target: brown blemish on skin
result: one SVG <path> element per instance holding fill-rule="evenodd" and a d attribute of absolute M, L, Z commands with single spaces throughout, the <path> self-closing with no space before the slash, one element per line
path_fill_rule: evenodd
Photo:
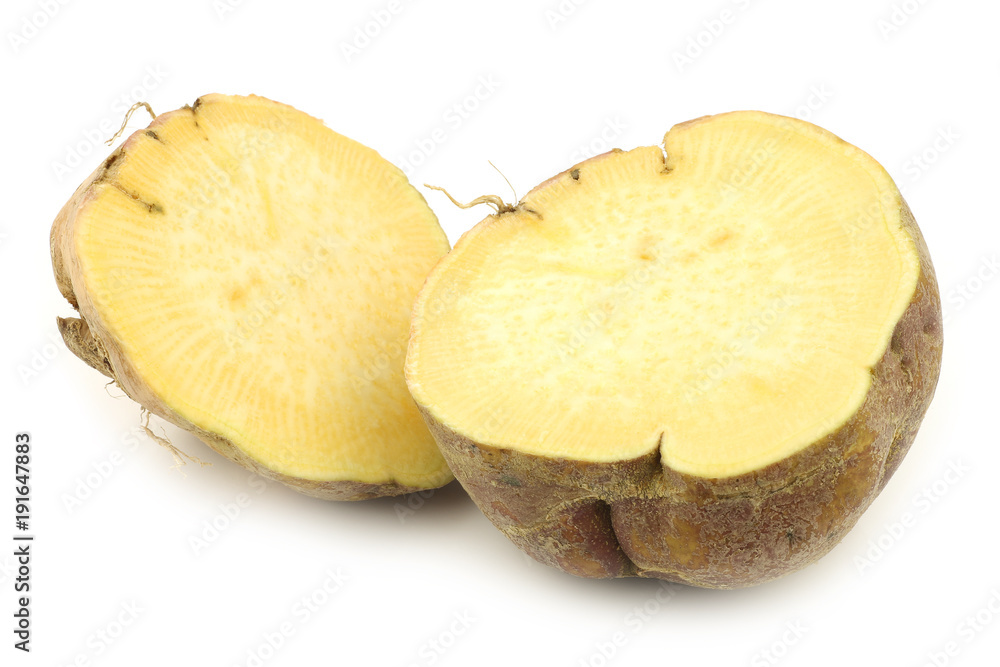
<path fill-rule="evenodd" d="M 670 523 L 673 529 L 664 536 L 671 557 L 683 566 L 690 566 L 700 552 L 699 545 L 701 541 L 701 529 L 690 522 L 678 519 Z"/>
<path fill-rule="evenodd" d="M 92 336 L 85 320 L 78 318 L 57 318 L 57 327 L 67 347 L 78 357 L 90 366 L 107 377 L 114 379 L 114 371 L 99 341 Z"/>
<path fill-rule="evenodd" d="M 900 337 L 899 332 L 894 332 L 890 344 L 890 348 L 894 354 L 900 355 L 903 354 L 903 342 Z"/>
<path fill-rule="evenodd" d="M 496 511 L 500 515 L 509 519 L 516 522 L 517 518 L 516 515 L 511 512 L 506 506 L 505 504 L 499 501 L 494 501 L 491 505 L 492 509 Z"/>
<path fill-rule="evenodd" d="M 870 430 L 866 429 L 862 429 L 853 436 L 854 443 L 844 452 L 843 458 L 847 459 L 865 450 L 875 442 L 877 434 Z"/>
<path fill-rule="evenodd" d="M 635 568 L 619 544 L 612 527 L 611 509 L 608 504 L 598 499 L 588 498 L 562 505 L 543 520 L 527 527 L 523 530 L 515 530 L 507 535 L 527 553 L 536 559 L 581 577 L 600 578 L 634 576 Z"/>

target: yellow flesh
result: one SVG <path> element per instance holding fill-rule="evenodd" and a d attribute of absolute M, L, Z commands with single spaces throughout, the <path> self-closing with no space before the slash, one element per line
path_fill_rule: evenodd
<path fill-rule="evenodd" d="M 724 477 L 755 470 L 793 454 L 838 427 L 856 411 L 870 387 L 870 368 L 878 361 L 915 288 L 919 267 L 914 242 L 900 227 L 898 191 L 884 170 L 869 156 L 813 125 L 757 112 L 737 112 L 676 126 L 665 138 L 667 164 L 657 146 L 609 155 L 581 166 L 578 180 L 566 173 L 530 194 L 516 213 L 489 218 L 467 234 L 433 272 L 417 303 L 406 374 L 414 398 L 452 429 L 483 442 L 538 455 L 590 461 L 630 460 L 660 446 L 663 463 L 693 476 Z"/>
<path fill-rule="evenodd" d="M 306 479 L 437 486 L 451 477 L 408 394 L 402 374 L 410 310 L 423 278 L 449 246 L 430 209 L 401 173 L 372 150 L 335 133 L 308 115 L 263 99 L 208 96 L 195 112 L 182 110 L 151 126 L 159 140 L 142 133 L 132 144 L 112 180 L 103 182 L 77 222 L 76 245 L 88 293 L 104 325 L 160 400 L 187 421 L 230 440 L 250 456 L 279 473 Z"/>

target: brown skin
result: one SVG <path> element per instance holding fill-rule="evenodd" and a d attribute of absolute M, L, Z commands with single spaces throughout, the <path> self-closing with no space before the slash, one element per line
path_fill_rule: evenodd
<path fill-rule="evenodd" d="M 939 291 L 927 247 L 908 207 L 903 203 L 900 217 L 919 250 L 920 276 L 911 301 L 895 328 L 888 348 L 872 371 L 872 384 L 864 403 L 840 429 L 798 453 L 761 470 L 729 478 L 702 478 L 679 473 L 660 463 L 658 451 L 637 459 L 607 463 L 552 459 L 481 444 L 444 426 L 425 408 L 420 409 L 453 472 L 485 515 L 521 549 L 537 560 L 579 576 L 601 578 L 632 576 L 651 577 L 708 588 L 739 588 L 760 584 L 800 569 L 829 552 L 851 528 L 885 486 L 912 443 L 935 390 L 942 356 L 942 318 Z M 585 162 L 567 172 L 587 167 Z M 538 187 L 550 186 L 557 177 Z"/>
<path fill-rule="evenodd" d="M 269 469 L 248 456 L 226 439 L 199 428 L 178 415 L 146 386 L 119 344 L 104 325 L 86 290 L 77 287 L 84 285 L 80 263 L 74 248 L 74 227 L 77 215 L 94 195 L 95 187 L 104 182 L 115 183 L 117 169 L 140 137 L 154 131 L 174 114 L 195 114 L 199 104 L 197 100 L 194 105 L 157 116 L 145 131 L 136 132 L 106 159 L 104 163 L 88 177 L 58 214 L 51 231 L 50 246 L 55 277 L 60 292 L 79 313 L 80 318 L 58 318 L 58 328 L 68 348 L 90 366 L 112 379 L 127 395 L 152 413 L 181 428 L 191 432 L 221 455 L 262 476 L 282 483 L 304 494 L 328 500 L 360 500 L 385 496 L 399 495 L 422 490 L 393 483 L 375 484 L 352 481 L 317 481 L 291 477 Z"/>

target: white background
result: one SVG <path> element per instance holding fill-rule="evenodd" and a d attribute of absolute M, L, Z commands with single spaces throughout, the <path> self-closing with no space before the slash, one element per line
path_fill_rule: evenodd
<path fill-rule="evenodd" d="M 33 652 L 13 650 L 13 546 L 0 546 L 0 664 L 80 665 L 810 665 L 995 665 L 1000 649 L 1000 555 L 993 469 L 1000 465 L 997 430 L 1000 227 L 993 206 L 998 180 L 997 3 L 900 0 L 655 2 L 406 0 L 355 54 L 344 51 L 377 13 L 385 21 L 389 0 L 346 3 L 186 0 L 161 3 L 6 0 L 0 15 L 3 137 L 0 188 L 0 272 L 2 303 L 0 541 L 13 545 L 13 437 L 20 430 L 33 436 Z M 481 515 L 457 484 L 444 488 L 407 515 L 405 498 L 338 504 L 311 499 L 276 484 L 262 484 L 188 435 L 154 420 L 177 446 L 215 464 L 174 470 L 169 453 L 141 433 L 139 409 L 56 341 L 55 316 L 73 313 L 54 287 L 48 255 L 48 226 L 67 197 L 111 149 L 100 143 L 117 128 L 130 102 L 144 99 L 162 113 L 210 92 L 261 94 L 296 106 L 407 168 L 454 240 L 488 211 L 459 211 L 422 183 L 442 184 L 463 200 L 491 192 L 512 199 L 492 160 L 522 195 L 534 185 L 595 152 L 659 143 L 670 125 L 710 113 L 755 108 L 808 118 L 873 154 L 903 188 L 932 251 L 947 317 L 944 364 L 936 398 L 907 460 L 860 523 L 829 556 L 795 575 L 746 591 L 663 589 L 653 580 L 580 580 L 527 560 Z"/>

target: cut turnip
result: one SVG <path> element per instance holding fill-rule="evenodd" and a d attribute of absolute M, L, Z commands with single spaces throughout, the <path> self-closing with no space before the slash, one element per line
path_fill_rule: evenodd
<path fill-rule="evenodd" d="M 58 287 L 80 315 L 59 323 L 70 350 L 115 381 L 146 409 L 192 432 L 221 453 L 251 469 L 312 495 L 333 499 L 357 499 L 438 487 L 452 478 L 407 391 L 402 373 L 410 311 L 416 294 L 430 268 L 448 249 L 448 241 L 424 200 L 397 169 L 372 150 L 334 132 L 307 114 L 263 98 L 209 95 L 182 109 L 157 116 L 149 127 L 132 135 L 79 189 L 57 217 L 50 239 Z"/>
<path fill-rule="evenodd" d="M 673 127 L 660 147 L 611 152 L 578 165 L 534 189 L 512 211 L 490 216 L 465 235 L 432 272 L 416 302 L 406 367 L 407 382 L 455 475 L 490 519 L 529 555 L 575 574 L 590 577 L 647 576 L 710 587 L 745 587 L 794 571 L 831 550 L 882 489 L 912 442 L 939 374 L 942 336 L 940 302 L 930 257 L 911 214 L 885 169 L 863 151 L 806 122 L 755 112 L 738 112 L 699 119 Z"/>

